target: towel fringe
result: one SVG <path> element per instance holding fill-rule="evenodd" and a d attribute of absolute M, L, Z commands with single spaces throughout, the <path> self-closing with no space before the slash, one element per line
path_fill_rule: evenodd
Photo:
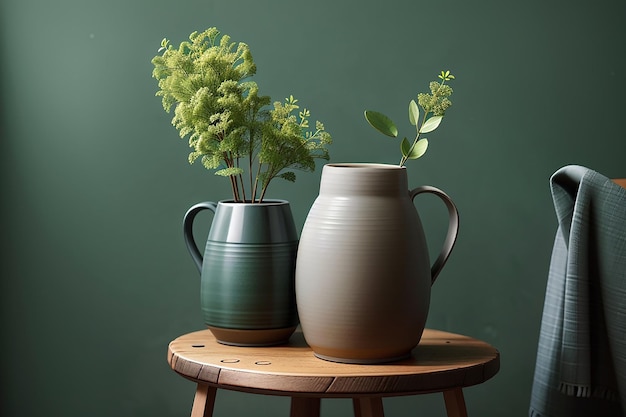
<path fill-rule="evenodd" d="M 591 397 L 591 387 L 587 386 L 575 385 L 561 382 L 559 387 L 559 391 L 563 394 L 570 396 L 577 397 L 584 397 L 586 398 Z"/>
<path fill-rule="evenodd" d="M 619 398 L 618 394 L 615 391 L 605 387 L 595 387 L 575 385 L 561 382 L 559 387 L 559 391 L 563 394 L 574 397 L 584 398 L 588 398 L 592 397 L 610 401 L 617 401 Z"/>
<path fill-rule="evenodd" d="M 613 402 L 618 401 L 619 401 L 619 396 L 615 391 L 605 387 L 594 387 L 592 395 L 594 397 L 599 398 Z"/>

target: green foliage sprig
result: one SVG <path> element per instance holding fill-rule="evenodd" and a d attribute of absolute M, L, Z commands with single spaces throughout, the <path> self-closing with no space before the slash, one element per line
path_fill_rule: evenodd
<path fill-rule="evenodd" d="M 456 78 L 448 71 L 441 71 L 438 77 L 441 81 L 432 81 L 429 86 L 430 88 L 430 93 L 419 93 L 417 97 L 417 101 L 411 100 L 409 104 L 409 120 L 412 125 L 416 127 L 416 136 L 412 143 L 405 137 L 402 141 L 400 146 L 402 155 L 399 165 L 403 167 L 408 159 L 416 159 L 424 155 L 428 147 L 428 138 L 420 138 L 421 134 L 429 133 L 435 130 L 440 124 L 444 116 L 446 111 L 452 104 L 449 98 L 453 92 L 452 88 L 445 83 Z M 382 113 L 370 110 L 366 110 L 364 113 L 366 119 L 370 125 L 380 132 L 388 136 L 396 138 L 398 134 L 398 130 L 394 122 L 388 117 Z M 420 122 L 420 106 L 424 113 Z"/>
<path fill-rule="evenodd" d="M 333 141 L 321 122 L 317 121 L 313 130 L 309 128 L 310 110 L 304 109 L 295 114 L 299 110 L 298 101 L 292 95 L 283 102 L 275 102 L 273 108 L 267 108 L 271 103 L 270 97 L 259 95 L 258 85 L 249 79 L 257 72 L 248 44 L 231 42 L 229 35 L 223 35 L 214 27 L 200 33 L 194 32 L 175 49 L 167 39 L 163 39 L 159 53 L 151 61 L 154 66 L 152 74 L 158 81 L 159 88 L 156 95 L 161 97 L 164 110 L 169 113 L 174 106 L 172 123 L 179 132 L 181 138 L 188 137 L 191 150 L 188 160 L 192 164 L 199 159 L 204 167 L 230 179 L 234 201 L 262 202 L 271 181 L 276 177 L 295 182 L 296 176 L 291 168 L 311 172 L 315 170 L 315 159 L 329 159 L 327 145 Z"/>

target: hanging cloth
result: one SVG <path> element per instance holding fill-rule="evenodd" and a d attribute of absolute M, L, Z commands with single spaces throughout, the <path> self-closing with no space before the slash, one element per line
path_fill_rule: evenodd
<path fill-rule="evenodd" d="M 531 398 L 529 416 L 534 417 L 626 417 L 626 188 L 621 187 L 603 175 L 582 166 L 570 165 L 560 169 L 552 175 L 550 183 L 558 224 L 549 269 Z"/>

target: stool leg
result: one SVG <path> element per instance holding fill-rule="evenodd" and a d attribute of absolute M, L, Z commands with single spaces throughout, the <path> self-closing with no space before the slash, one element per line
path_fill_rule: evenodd
<path fill-rule="evenodd" d="M 217 388 L 204 384 L 198 383 L 196 391 L 192 408 L 191 417 L 212 417 L 216 394 Z"/>
<path fill-rule="evenodd" d="M 355 417 L 384 417 L 384 412 L 383 405 L 381 397 L 359 397 L 357 398 L 353 398 L 353 402 L 354 412 Z"/>
<path fill-rule="evenodd" d="M 320 398 L 302 397 L 291 397 L 291 406 L 290 417 L 320 417 L 320 409 L 321 407 Z"/>
<path fill-rule="evenodd" d="M 456 388 L 456 389 L 445 391 L 443 393 L 448 417 L 467 417 L 467 412 L 463 393 L 461 388 Z"/>

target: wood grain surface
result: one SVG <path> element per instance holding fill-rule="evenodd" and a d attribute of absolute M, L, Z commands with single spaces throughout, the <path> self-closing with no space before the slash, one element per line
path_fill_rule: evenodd
<path fill-rule="evenodd" d="M 219 388 L 274 395 L 307 396 L 324 398 L 339 397 L 362 397 L 406 395 L 451 390 L 482 383 L 495 375 L 499 369 L 499 352 L 492 346 L 482 341 L 465 336 L 436 330 L 426 329 L 418 346 L 413 350 L 411 358 L 393 363 L 372 365 L 359 365 L 330 362 L 317 358 L 307 345 L 301 332 L 297 331 L 286 345 L 270 347 L 238 347 L 219 344 L 208 329 L 184 335 L 171 342 L 168 351 L 168 361 L 173 370 L 185 377 L 202 384 L 208 384 Z"/>

